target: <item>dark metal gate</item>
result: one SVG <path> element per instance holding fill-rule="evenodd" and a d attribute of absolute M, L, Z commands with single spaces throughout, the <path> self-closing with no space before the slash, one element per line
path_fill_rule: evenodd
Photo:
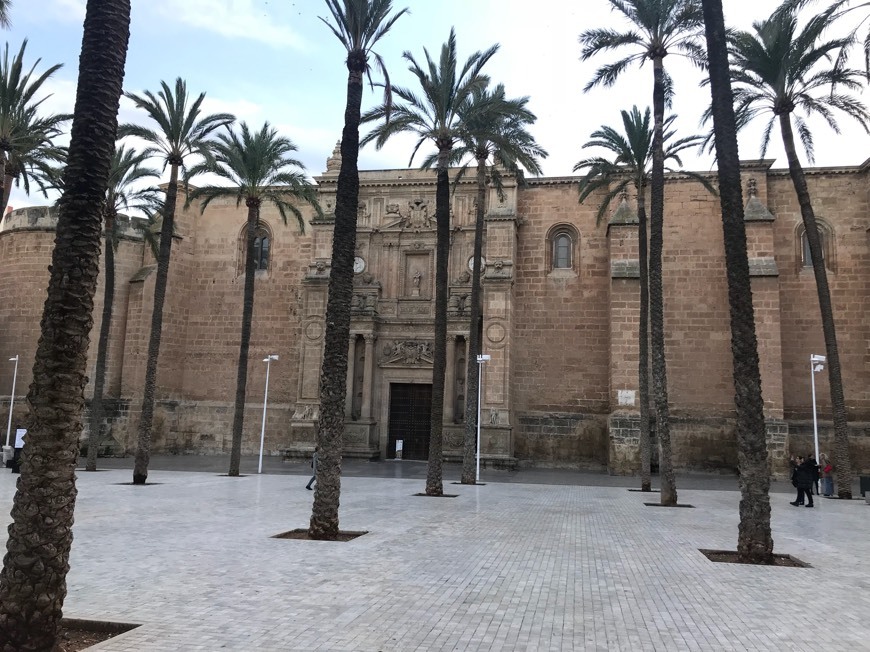
<path fill-rule="evenodd" d="M 395 458 L 396 448 L 396 440 L 403 440 L 403 459 L 418 460 L 427 460 L 429 445 L 432 385 L 428 384 L 405 384 L 391 383 L 390 391 L 389 438 L 387 452 L 387 457 L 391 459 Z"/>

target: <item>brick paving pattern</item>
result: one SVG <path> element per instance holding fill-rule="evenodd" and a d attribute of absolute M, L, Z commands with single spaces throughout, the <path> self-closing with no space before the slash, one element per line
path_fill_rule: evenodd
<path fill-rule="evenodd" d="M 648 496 L 618 487 L 489 482 L 485 487 L 447 485 L 460 498 L 443 500 L 414 497 L 423 487 L 419 479 L 347 477 L 342 480 L 341 529 L 371 531 L 348 544 L 272 539 L 273 534 L 307 525 L 312 498 L 303 475 L 263 475 L 233 479 L 202 472 L 152 471 L 148 481 L 163 483 L 141 488 L 116 484 L 130 481 L 127 469 L 80 475 L 66 616 L 143 623 L 142 627 L 91 648 L 96 651 L 339 650 L 403 651 L 424 650 L 813 650 L 822 647 L 870 651 L 870 505 L 819 499 L 814 510 L 790 507 L 785 493 L 772 494 L 775 549 L 809 562 L 814 568 L 751 567 L 709 562 L 697 548 L 733 549 L 736 545 L 738 492 L 687 488 L 679 498 L 696 506 L 696 510 L 644 508 Z M 8 525 L 15 475 L 0 473 L 0 527 Z"/>

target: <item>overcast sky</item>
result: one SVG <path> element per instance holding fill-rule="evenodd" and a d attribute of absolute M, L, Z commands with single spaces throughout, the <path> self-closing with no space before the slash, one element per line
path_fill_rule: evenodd
<path fill-rule="evenodd" d="M 341 133 L 347 76 L 344 49 L 318 17 L 328 15 L 322 0 L 151 0 L 133 3 L 130 47 L 127 59 L 125 89 L 129 91 L 156 90 L 160 81 L 184 77 L 191 91 L 206 91 L 209 111 L 228 111 L 257 128 L 267 119 L 299 147 L 298 155 L 311 175 L 320 174 Z M 579 32 L 596 27 L 626 28 L 620 15 L 611 12 L 607 0 L 394 0 L 394 7 L 411 7 L 376 48 L 385 58 L 394 83 L 414 88 L 401 53 L 408 50 L 420 61 L 426 47 L 435 58 L 454 25 L 461 59 L 498 42 L 501 47 L 486 69 L 494 82 L 504 83 L 509 96 L 528 95 L 539 122 L 531 130 L 550 156 L 542 163 L 546 176 L 571 175 L 574 163 L 592 153 L 581 149 L 591 132 L 603 124 L 620 125 L 619 111 L 635 104 L 643 108 L 651 103 L 652 67 L 629 72 L 615 87 L 581 91 L 598 65 L 615 59 L 606 53 L 596 62 L 580 62 Z M 28 38 L 27 62 L 42 58 L 40 70 L 53 63 L 65 64 L 46 87 L 53 96 L 43 105 L 52 112 L 72 111 L 85 0 L 12 0 L 12 28 L 5 36 L 13 52 Z M 681 136 L 703 132 L 698 120 L 709 99 L 709 89 L 700 87 L 701 74 L 675 55 L 664 62 L 675 79 L 677 126 Z M 869 138 L 860 127 L 843 117 L 840 121 L 844 134 L 840 137 L 816 122 L 816 165 L 856 165 L 866 160 Z M 368 145 L 361 153 L 360 169 L 399 168 L 408 166 L 412 139 L 391 141 L 381 152 Z M 778 0 L 724 0 L 727 24 L 748 30 L 752 21 L 770 14 Z M 741 136 L 741 158 L 759 158 L 759 129 Z M 27 197 L 15 189 L 10 204 L 14 207 L 48 203 L 40 194 Z M 687 153 L 683 165 L 698 170 L 710 169 L 711 158 Z M 777 130 L 766 158 L 777 158 L 776 167 L 785 167 Z M 130 102 L 122 100 L 121 121 L 140 121 Z M 366 87 L 363 109 L 378 102 L 379 95 Z M 856 53 L 855 65 L 864 65 Z"/>

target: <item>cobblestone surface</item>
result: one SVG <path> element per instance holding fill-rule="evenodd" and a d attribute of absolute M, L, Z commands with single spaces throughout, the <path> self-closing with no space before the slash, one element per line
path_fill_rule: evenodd
<path fill-rule="evenodd" d="M 152 471 L 148 487 L 130 487 L 127 470 L 80 474 L 75 534 L 65 612 L 70 617 L 138 622 L 144 626 L 91 648 L 96 651 L 341 650 L 403 651 L 422 650 L 813 650 L 821 647 L 870 651 L 870 507 L 859 501 L 818 500 L 816 509 L 792 508 L 785 494 L 772 495 L 775 548 L 812 564 L 814 568 L 753 567 L 709 562 L 697 548 L 735 549 L 738 492 L 682 489 L 679 498 L 697 509 L 650 509 L 641 504 L 649 497 L 618 487 L 493 483 L 482 486 L 448 486 L 459 498 L 442 500 L 412 496 L 423 489 L 420 480 L 352 477 L 342 480 L 341 529 L 371 531 L 349 544 L 272 539 L 273 534 L 307 525 L 312 498 L 303 475 L 270 475 L 229 478 L 207 473 Z M 8 525 L 15 475 L 0 473 L 0 526 Z"/>

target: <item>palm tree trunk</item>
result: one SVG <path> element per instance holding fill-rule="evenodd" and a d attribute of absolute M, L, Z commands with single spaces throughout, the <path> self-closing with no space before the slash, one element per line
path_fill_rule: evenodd
<path fill-rule="evenodd" d="M 850 455 L 847 417 L 833 310 L 823 253 L 815 216 L 802 167 L 797 156 L 789 113 L 778 115 L 791 178 L 797 195 L 811 256 L 819 301 L 826 352 L 834 427 L 834 460 L 837 483 L 838 498 L 852 499 L 852 471 Z"/>
<path fill-rule="evenodd" d="M 447 164 L 449 148 L 440 147 L 437 171 L 436 200 L 436 265 L 432 397 L 431 410 L 429 451 L 425 494 L 433 496 L 443 496 L 443 411 L 445 387 L 447 324 L 447 311 L 450 211 L 450 191 Z"/>
<path fill-rule="evenodd" d="M 653 61 L 654 67 L 654 86 L 653 99 L 654 127 L 651 184 L 650 255 L 649 268 L 653 392 L 656 415 L 656 425 L 660 454 L 659 459 L 661 494 L 661 504 L 669 506 L 678 504 L 672 460 L 670 433 L 666 362 L 664 346 L 664 316 L 662 270 L 664 191 L 664 164 L 663 141 L 664 106 L 664 73 L 662 59 L 656 57 Z"/>
<path fill-rule="evenodd" d="M 259 200 L 247 200 L 248 210 L 244 289 L 243 294 L 243 309 L 239 357 L 237 371 L 237 380 L 233 424 L 229 476 L 234 477 L 239 476 L 245 404 L 248 360 L 254 302 L 256 266 L 255 253 L 255 242 L 259 218 Z"/>
<path fill-rule="evenodd" d="M 28 398 L 29 415 L 28 430 L 12 512 L 0 582 L 0 650 L 31 652 L 52 650 L 56 643 L 65 595 L 76 493 L 75 473 L 84 404 L 88 342 L 92 323 L 93 298 L 98 278 L 102 217 L 101 213 L 117 131 L 117 119 L 129 34 L 130 0 L 89 0 L 86 11 L 75 106 L 64 186 L 66 190 L 59 204 L 59 215 L 49 283 Z"/>
<path fill-rule="evenodd" d="M 138 444 L 134 464 L 133 483 L 138 485 L 146 483 L 150 458 L 155 397 L 157 368 L 162 332 L 162 320 L 169 269 L 175 214 L 177 199 L 179 162 L 172 161 L 171 166 L 171 175 L 167 189 L 160 238 L 149 343 L 146 361 L 146 371 L 141 414 L 138 429 Z"/>
<path fill-rule="evenodd" d="M 737 421 L 737 438 L 741 496 L 737 551 L 742 561 L 756 563 L 772 562 L 773 544 L 770 520 L 770 477 L 764 417 L 764 410 L 746 240 L 743 202 L 740 178 L 740 164 L 727 51 L 727 44 L 721 0 L 702 0 L 708 47 L 709 70 L 722 216 L 729 297 L 731 340 Z"/>
<path fill-rule="evenodd" d="M 486 190 L 486 159 L 477 158 L 477 199 L 474 242 L 469 337 L 469 352 L 467 358 L 464 446 L 461 484 L 476 484 L 476 466 L 475 462 L 478 407 L 479 365 L 476 358 L 481 351 L 480 344 L 481 291 L 483 231 L 485 212 Z"/>
<path fill-rule="evenodd" d="M 2 196 L 2 206 L 0 206 L 0 216 L 4 216 L 11 195 L 11 191 L 16 178 L 15 176 L 2 172 L 3 176 L 1 177 L 4 181 Z"/>
<path fill-rule="evenodd" d="M 331 264 L 326 313 L 323 358 L 320 382 L 320 412 L 316 437 L 318 449 L 318 474 L 309 528 L 309 538 L 335 540 L 339 531 L 338 511 L 340 496 L 342 447 L 344 430 L 346 386 L 350 325 L 350 310 L 353 288 L 353 259 L 355 250 L 359 187 L 358 161 L 360 110 L 362 97 L 362 75 L 365 68 L 365 54 L 353 52 L 349 56 L 347 62 L 349 72 L 344 124 L 341 145 L 342 160 L 338 178 Z"/>
<path fill-rule="evenodd" d="M 639 351 L 638 372 L 640 411 L 640 420 L 641 490 L 645 492 L 651 492 L 651 461 L 649 367 L 649 276 L 647 230 L 648 226 L 645 204 L 645 189 L 642 179 L 637 185 L 638 243 L 640 283 L 639 328 Z"/>
<path fill-rule="evenodd" d="M 98 450 L 101 440 L 104 411 L 103 400 L 106 374 L 108 343 L 112 317 L 115 286 L 114 252 L 113 243 L 114 216 L 110 208 L 106 211 L 104 247 L 105 266 L 104 271 L 104 301 L 101 320 L 101 327 L 98 342 L 93 395 L 90 408 L 88 451 L 85 471 L 96 471 Z"/>

